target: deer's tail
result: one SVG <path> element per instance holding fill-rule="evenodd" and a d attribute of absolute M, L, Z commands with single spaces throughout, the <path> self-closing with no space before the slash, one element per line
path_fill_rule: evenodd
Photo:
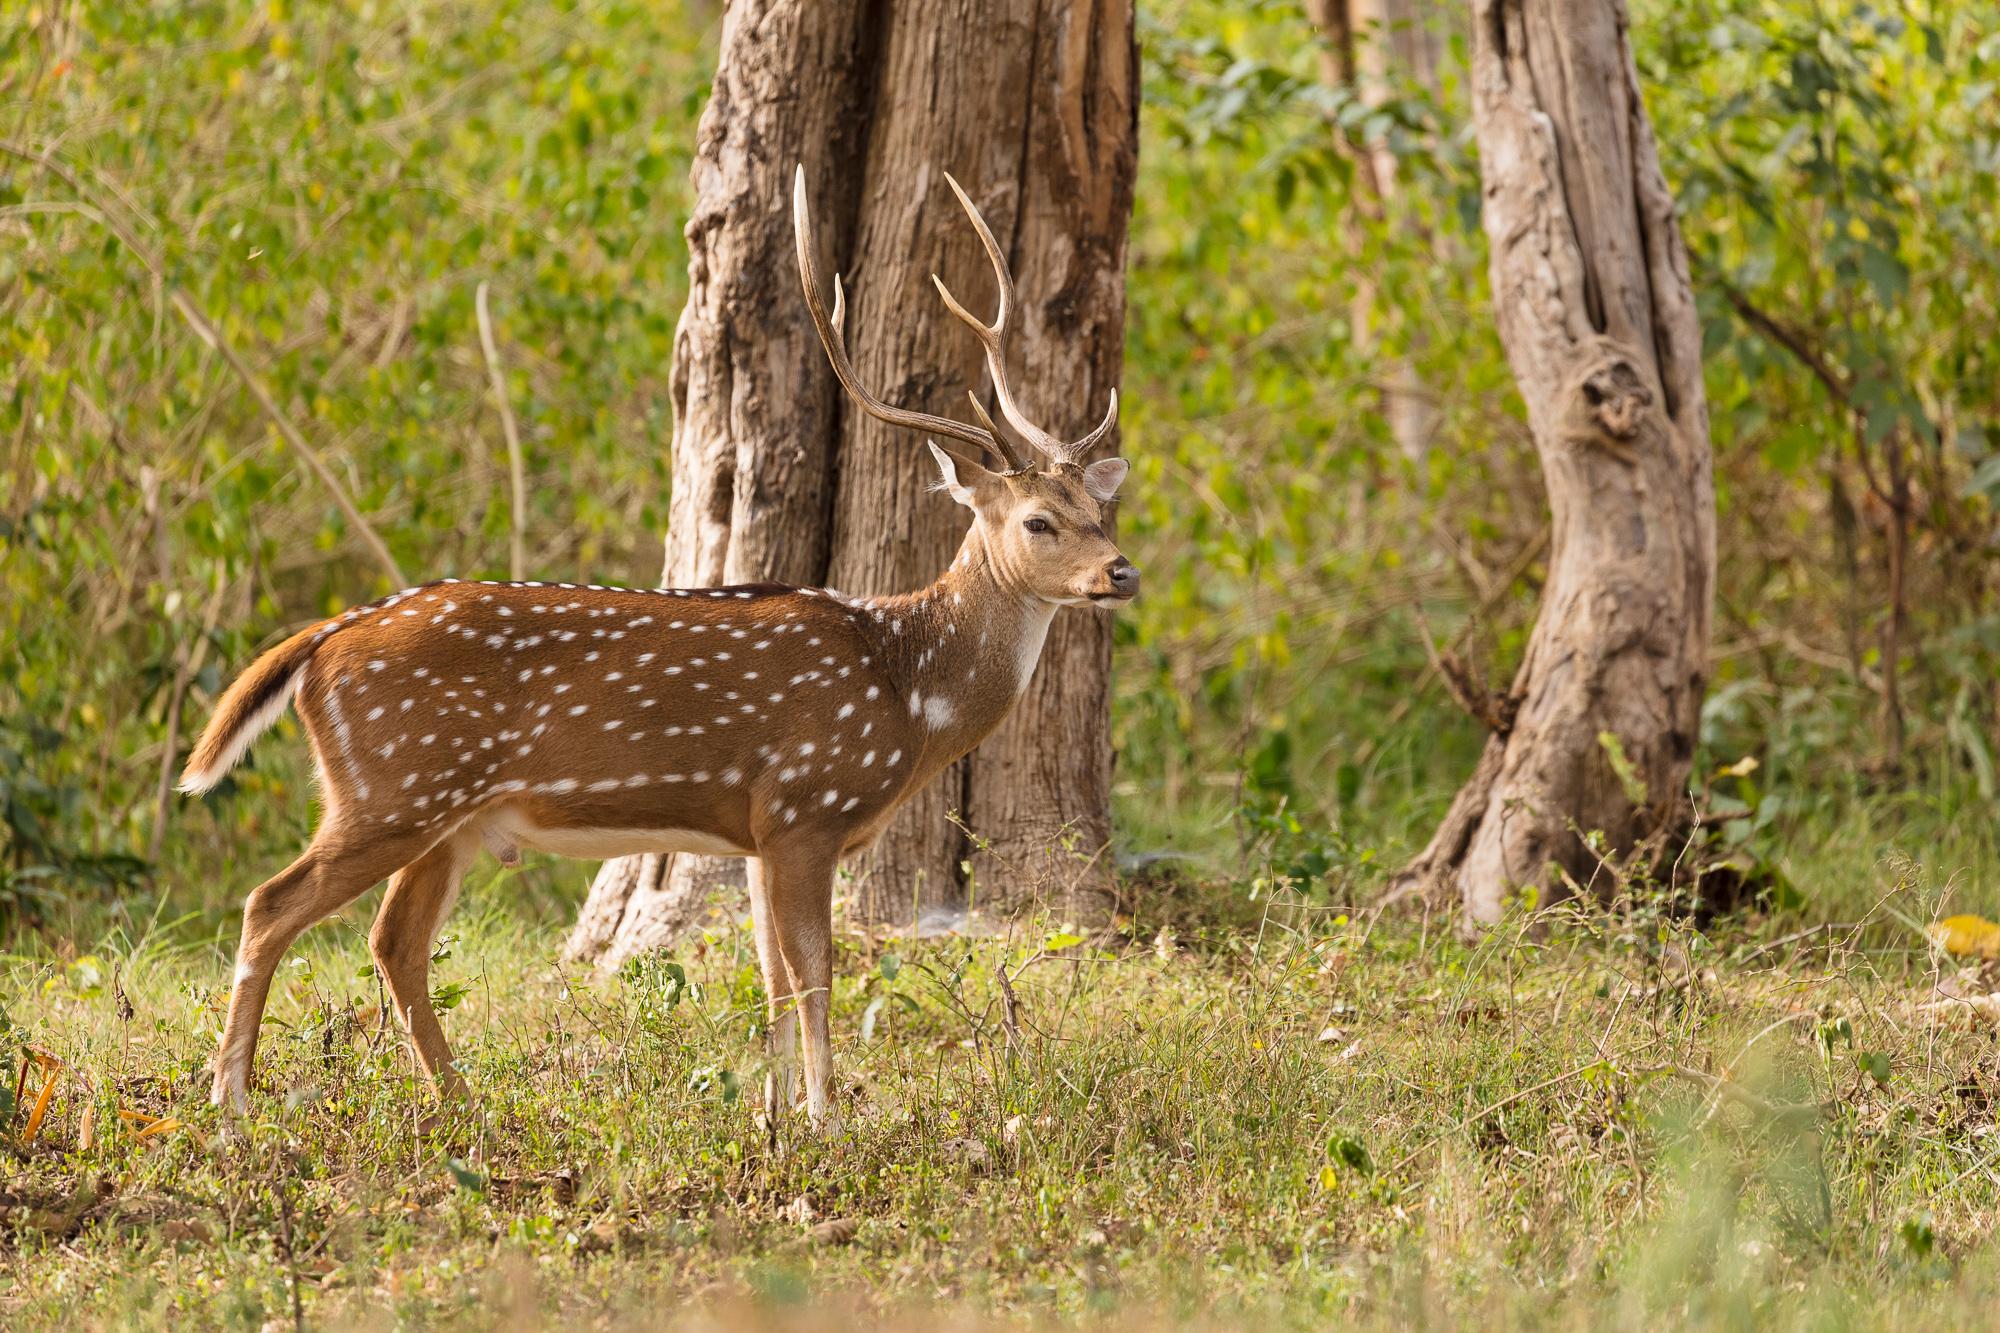
<path fill-rule="evenodd" d="M 263 654 L 227 688 L 193 750 L 177 786 L 183 793 L 198 794 L 209 791 L 236 765 L 252 743 L 278 719 L 292 700 L 300 675 L 323 638 L 320 623 L 303 630 Z"/>

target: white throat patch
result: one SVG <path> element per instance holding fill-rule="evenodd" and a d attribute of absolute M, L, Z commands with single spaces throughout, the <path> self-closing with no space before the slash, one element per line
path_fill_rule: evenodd
<path fill-rule="evenodd" d="M 1057 608 L 1053 603 L 1041 602 L 1027 611 L 1028 620 L 1017 642 L 1017 677 L 1015 689 L 1017 694 L 1025 690 L 1032 676 L 1044 646 L 1049 627 Z"/>

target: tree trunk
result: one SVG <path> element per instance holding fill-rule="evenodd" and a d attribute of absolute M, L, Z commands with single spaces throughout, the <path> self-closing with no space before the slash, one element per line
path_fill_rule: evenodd
<path fill-rule="evenodd" d="M 1006 247 L 1023 301 L 1012 350 L 1035 414 L 1057 433 L 1074 436 L 1094 425 L 1122 361 L 1125 246 L 1137 157 L 1137 53 L 1129 4 L 964 2 L 892 16 L 878 90 L 849 341 L 864 382 L 889 386 L 901 405 L 960 414 L 965 390 L 982 382 L 981 352 L 916 274 L 937 272 L 978 309 L 991 310 L 991 269 L 937 174 L 947 166 L 968 188 Z M 1108 612 L 1074 611 L 1059 615 L 1030 688 L 1001 730 L 904 808 L 874 851 L 857 865 L 856 916 L 905 927 L 964 911 L 968 900 L 962 869 L 972 848 L 949 825 L 954 811 L 992 851 L 980 857 L 981 898 L 1014 906 L 1049 890 L 1057 911 L 1099 920 L 1108 912 L 1109 874 L 1100 853 L 1109 839 Z M 931 468 L 900 432 L 855 412 L 846 415 L 829 581 L 844 591 L 870 595 L 918 587 L 943 568 L 963 533 L 964 515 L 930 496 Z M 1096 870 L 1082 874 L 1064 846 L 1065 828 Z M 936 40 L 940 32 L 982 31 L 978 42 Z M 950 89 L 942 98 L 914 97 L 918 88 Z"/>
<path fill-rule="evenodd" d="M 1102 11 L 1076 4 L 1053 10 L 1036 30 L 1035 72 L 1021 148 L 1024 159 L 1013 251 L 1041 298 L 1022 309 L 1019 383 L 1032 386 L 1050 429 L 1063 438 L 1077 438 L 1093 427 L 1120 377 L 1124 349 L 1125 255 L 1137 173 L 1140 62 L 1130 5 L 1110 3 Z M 1037 902 L 1072 920 L 1091 924 L 1108 919 L 1113 904 L 1110 811 L 1113 756 L 1108 699 L 1113 613 L 1089 609 L 1055 617 L 1037 670 L 1015 711 L 972 757 L 969 815 L 985 842 L 972 859 L 981 903 L 1009 911 Z M 1121 436 L 1114 430 L 1101 453 L 1117 454 Z"/>
<path fill-rule="evenodd" d="M 677 327 L 671 382 L 674 416 L 672 485 L 663 585 L 695 586 L 771 579 L 808 584 L 823 577 L 828 545 L 826 513 L 838 418 L 838 393 L 800 296 L 788 201 L 794 165 L 804 163 L 825 236 L 840 252 L 851 240 L 861 177 L 866 101 L 872 77 L 872 5 L 855 0 L 737 0 L 724 15 L 719 63 L 691 171 L 696 203 L 685 230 L 689 248 L 689 297 Z M 601 867 L 566 948 L 567 956 L 614 967 L 637 953 L 669 944 L 701 917 L 715 888 L 745 885 L 741 862 L 714 857 L 649 855 L 618 858 Z"/>
<path fill-rule="evenodd" d="M 1130 5 L 1017 0 L 1001 6 L 958 0 L 882 4 L 736 0 L 725 16 L 719 65 L 693 172 L 698 202 L 689 225 L 691 293 L 676 336 L 674 470 L 666 581 L 683 585 L 768 578 L 868 595 L 918 588 L 942 571 L 963 532 L 962 511 L 934 495 L 922 441 L 851 410 L 839 394 L 799 295 L 788 204 L 792 164 L 804 161 L 826 263 L 847 275 L 849 353 L 867 384 L 898 405 L 963 416 L 965 391 L 984 384 L 979 346 L 942 308 L 928 279 L 933 271 L 974 304 L 991 289 L 990 268 L 941 178 L 948 169 L 970 190 L 1009 249 L 1022 303 L 1014 351 L 1037 410 L 1053 429 L 1082 433 L 1115 383 L 1122 354 L 1123 261 L 1137 150 L 1136 46 Z M 953 916 L 966 908 L 966 841 L 950 820 L 957 811 L 996 849 L 1040 848 L 1053 821 L 1075 823 L 1082 843 L 1109 837 L 1108 614 L 1070 611 L 1059 617 L 1034 683 L 1002 731 L 911 803 L 855 872 L 852 913 L 864 921 L 909 926 L 926 910 Z M 609 965 L 668 942 L 700 918 L 714 886 L 743 883 L 740 864 L 708 858 L 628 858 L 605 864 L 573 932 L 568 953 Z M 1090 881 L 1075 906 L 1104 914 L 1106 876 Z M 1021 763 L 1022 752 L 1062 761 Z"/>
<path fill-rule="evenodd" d="M 1584 834 L 1600 830 L 1611 855 L 1635 852 L 1647 837 L 1680 821 L 1706 677 L 1714 570 L 1714 499 L 1697 319 L 1685 255 L 1640 95 L 1621 0 L 1475 0 L 1471 89 L 1481 160 L 1493 303 L 1504 346 L 1525 401 L 1553 512 L 1550 569 L 1541 613 L 1485 754 L 1426 849 L 1404 872 L 1402 887 L 1455 892 L 1472 922 L 1498 920 L 1510 891 L 1531 884 L 1559 896 L 1567 882 L 1606 887 Z"/>
<path fill-rule="evenodd" d="M 1350 90 L 1371 108 L 1385 104 L 1405 81 L 1437 95 L 1445 42 L 1441 14 L 1435 0 L 1307 0 L 1307 15 L 1319 30 L 1321 78 L 1331 88 Z M 1383 362 L 1380 391 L 1382 413 L 1401 452 L 1414 463 L 1423 461 L 1438 427 L 1439 409 L 1407 356 L 1389 356 Z M 1396 158 L 1384 137 L 1369 141 L 1355 140 L 1350 146 L 1373 216 L 1380 217 L 1394 206 L 1400 186 Z M 1354 342 L 1363 349 L 1376 344 L 1380 323 L 1400 317 L 1395 309 L 1383 309 L 1375 283 L 1364 276 L 1357 283 L 1351 314 Z"/>

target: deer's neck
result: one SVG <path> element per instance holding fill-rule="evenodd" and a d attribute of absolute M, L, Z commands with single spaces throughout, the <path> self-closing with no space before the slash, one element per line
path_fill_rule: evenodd
<path fill-rule="evenodd" d="M 973 747 L 999 723 L 1027 685 L 1040 656 L 1056 606 L 1006 584 L 998 577 L 979 528 L 974 525 L 948 569 L 929 586 L 917 592 L 878 600 L 876 625 L 885 669 L 930 738 L 925 753 L 943 763 Z"/>

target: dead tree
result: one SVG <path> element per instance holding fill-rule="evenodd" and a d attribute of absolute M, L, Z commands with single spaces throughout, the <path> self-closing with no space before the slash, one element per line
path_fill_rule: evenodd
<path fill-rule="evenodd" d="M 1486 713 L 1493 729 L 1481 759 L 1426 848 L 1404 872 L 1399 888 L 1454 895 L 1474 922 L 1497 920 L 1511 891 L 1531 885 L 1558 896 L 1569 883 L 1603 885 L 1596 833 L 1611 856 L 1627 855 L 1682 817 L 1707 672 L 1715 560 L 1714 499 L 1699 327 L 1685 253 L 1638 86 L 1623 0 L 1475 0 L 1471 85 L 1482 172 L 1493 304 L 1504 346 L 1526 404 L 1552 510 L 1551 554 L 1541 611 L 1513 683 Z"/>

